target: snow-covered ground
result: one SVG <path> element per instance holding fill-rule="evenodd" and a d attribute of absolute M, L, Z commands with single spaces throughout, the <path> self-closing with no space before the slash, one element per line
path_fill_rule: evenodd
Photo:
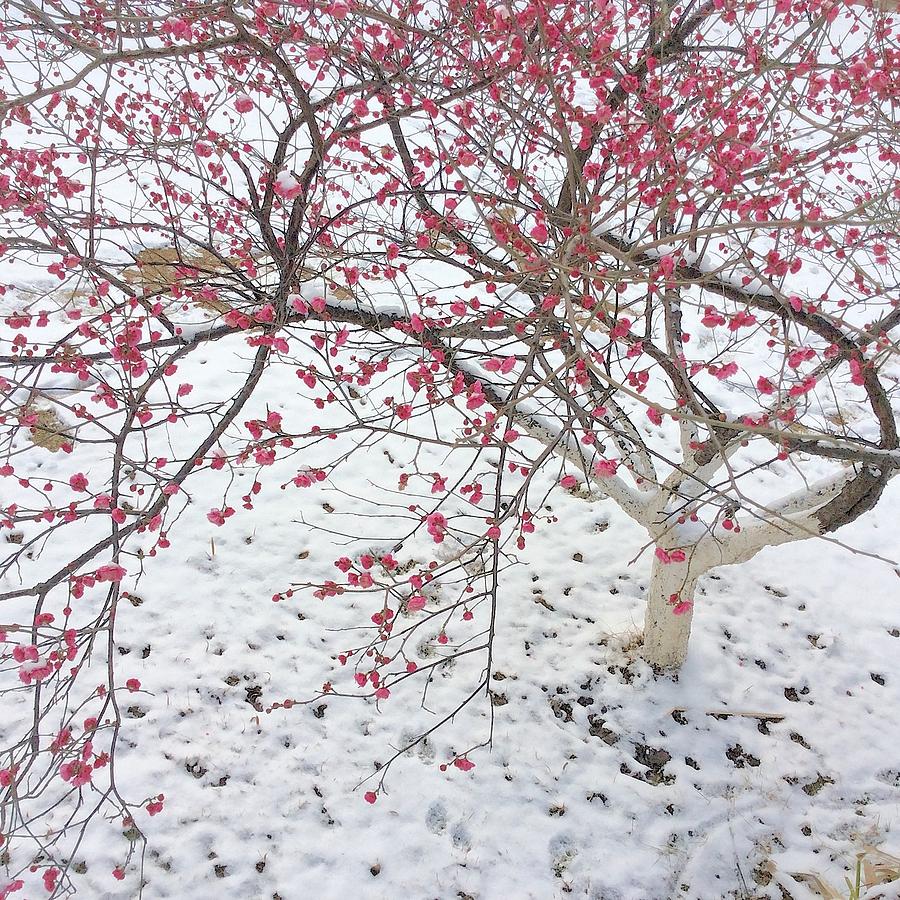
<path fill-rule="evenodd" d="M 424 680 L 410 679 L 383 702 L 333 697 L 266 712 L 273 703 L 310 698 L 327 679 L 346 690 L 349 675 L 335 657 L 358 640 L 337 629 L 357 628 L 369 618 L 365 594 L 316 600 L 308 590 L 273 603 L 290 584 L 333 578 L 335 557 L 359 552 L 397 533 L 396 522 L 372 517 L 370 498 L 405 462 L 400 442 L 370 447 L 336 478 L 304 491 L 277 489 L 297 469 L 295 460 L 269 476 L 253 510 L 241 510 L 220 529 L 207 521 L 208 497 L 222 495 L 217 473 L 200 473 L 169 550 L 130 569 L 118 623 L 118 679 L 139 678 L 142 690 L 128 696 L 116 771 L 120 791 L 133 800 L 164 793 L 164 811 L 138 821 L 148 840 L 146 855 L 133 857 L 121 882 L 110 876 L 129 849 L 121 828 L 89 833 L 76 858 L 83 897 L 114 898 L 144 898 L 500 898 L 584 897 L 629 900 L 818 896 L 803 872 L 840 888 L 867 846 L 900 855 L 900 582 L 897 571 L 874 556 L 895 557 L 900 484 L 890 486 L 876 511 L 838 534 L 839 541 L 874 555 L 853 554 L 835 541 L 808 541 L 766 551 L 741 568 L 721 569 L 701 583 L 689 660 L 677 677 L 656 677 L 637 654 L 649 569 L 646 536 L 610 502 L 589 501 L 557 488 L 549 492 L 542 521 L 517 565 L 503 570 L 490 698 L 480 698 L 391 767 L 375 805 L 362 799 L 379 764 L 460 700 L 484 659 L 450 666 L 422 695 Z M 198 350 L 182 374 L 198 403 L 219 396 L 235 360 L 227 341 Z M 253 402 L 282 413 L 287 424 L 303 417 L 303 400 L 273 379 Z M 472 752 L 473 770 L 439 767 L 486 738 L 493 709 L 493 747 Z M 47 452 L 39 464 L 44 478 L 61 478 L 72 470 L 72 459 Z M 39 564 L 59 563 L 72 548 L 60 539 Z M 373 543 L 348 543 L 340 534 L 359 529 L 363 520 Z M 85 473 L 105 462 L 78 448 Z M 437 651 L 427 640 L 416 647 L 421 662 Z M 894 897 L 886 887 L 865 896 Z"/>
<path fill-rule="evenodd" d="M 393 767 L 383 796 L 371 807 L 354 786 L 410 734 L 405 726 L 419 699 L 413 690 L 394 696 L 380 708 L 343 698 L 259 715 L 247 702 L 260 692 L 260 704 L 304 695 L 332 674 L 341 642 L 328 630 L 354 619 L 340 599 L 271 602 L 270 595 L 317 566 L 327 569 L 334 550 L 278 512 L 283 495 L 236 520 L 226 535 L 197 519 L 191 538 L 149 571 L 138 592 L 145 602 L 123 615 L 122 652 L 147 692 L 134 699 L 142 717 L 129 720 L 124 737 L 135 745 L 120 758 L 120 773 L 134 796 L 165 791 L 166 812 L 144 823 L 150 843 L 146 897 L 199 897 L 546 898 L 569 894 L 597 898 L 779 896 L 779 883 L 794 897 L 812 896 L 789 873 L 812 872 L 839 886 L 865 844 L 900 851 L 900 758 L 895 710 L 900 706 L 900 610 L 896 572 L 821 541 L 768 551 L 741 569 L 724 570 L 702 587 L 690 659 L 677 679 L 658 678 L 634 655 L 648 567 L 629 564 L 643 537 L 606 503 L 593 505 L 556 495 L 551 502 L 559 519 L 518 568 L 506 571 L 492 686 L 496 721 L 493 751 L 474 754 L 475 769 L 440 771 L 438 764 L 486 729 L 484 703 Z M 900 493 L 895 486 L 876 514 L 853 529 L 856 542 L 886 554 L 896 547 L 894 525 Z M 131 896 L 125 884 L 116 895 L 106 876 L 92 887 L 102 896 Z M 321 500 L 306 493 L 302 502 L 307 512 Z"/>
<path fill-rule="evenodd" d="M 678 679 L 657 679 L 634 655 L 647 567 L 627 564 L 642 536 L 607 507 L 553 497 L 560 519 L 520 567 L 505 574 L 493 683 L 496 723 L 493 751 L 473 755 L 477 766 L 468 774 L 436 765 L 486 723 L 468 715 L 394 767 L 380 801 L 369 807 L 354 786 L 403 739 L 413 693 L 393 697 L 381 707 L 340 699 L 260 716 L 247 702 L 259 691 L 261 704 L 302 695 L 331 675 L 338 642 L 327 632 L 348 615 L 335 599 L 271 603 L 270 594 L 332 554 L 265 504 L 216 535 L 198 519 L 192 538 L 149 572 L 139 592 L 144 602 L 123 616 L 122 652 L 147 692 L 134 699 L 142 717 L 129 720 L 124 737 L 135 745 L 120 758 L 120 773 L 135 796 L 164 790 L 166 813 L 144 823 L 151 847 L 145 870 L 148 897 L 555 897 L 636 898 L 779 896 L 779 882 L 796 898 L 810 896 L 788 873 L 813 872 L 838 885 L 865 844 L 897 850 L 900 782 L 896 710 L 900 704 L 900 610 L 895 572 L 836 547 L 814 542 L 766 552 L 740 570 L 722 570 L 699 598 L 692 655 Z M 888 553 L 896 543 L 892 523 L 900 493 L 895 488 L 877 513 L 855 530 L 868 546 Z M 99 896 L 131 896 L 125 884 L 116 895 L 106 876 L 92 886 Z"/>

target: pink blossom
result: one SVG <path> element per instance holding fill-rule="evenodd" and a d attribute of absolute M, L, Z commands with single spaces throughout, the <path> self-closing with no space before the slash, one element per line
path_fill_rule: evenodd
<path fill-rule="evenodd" d="M 302 191 L 302 186 L 296 178 L 289 172 L 283 171 L 276 177 L 274 185 L 274 192 L 285 200 L 290 201 L 294 200 Z"/>
<path fill-rule="evenodd" d="M 116 582 L 121 581 L 123 577 L 127 574 L 126 570 L 121 566 L 114 564 L 109 564 L 99 567 L 94 574 L 97 581 L 102 582 Z"/>
<path fill-rule="evenodd" d="M 705 314 L 701 320 L 703 325 L 709 328 L 713 328 L 725 323 L 726 319 L 712 307 L 706 307 Z"/>
<path fill-rule="evenodd" d="M 6 886 L 0 889 L 0 900 L 6 900 L 11 894 L 20 891 L 24 886 L 24 881 L 21 879 L 15 879 L 15 880 L 8 882 Z"/>
<path fill-rule="evenodd" d="M 480 381 L 475 381 L 469 390 L 465 408 L 472 410 L 477 409 L 485 403 L 486 399 L 483 391 L 483 387 Z"/>
<path fill-rule="evenodd" d="M 612 460 L 600 459 L 595 462 L 593 468 L 594 473 L 599 477 L 609 478 L 615 476 L 619 464 L 618 460 Z"/>
<path fill-rule="evenodd" d="M 90 782 L 92 775 L 92 767 L 86 763 L 78 760 L 63 763 L 60 767 L 59 773 L 63 781 L 69 782 L 76 787 L 80 787 Z"/>
<path fill-rule="evenodd" d="M 234 514 L 234 509 L 227 507 L 223 509 L 213 509 L 207 514 L 207 518 L 211 523 L 221 527 L 225 524 L 225 520 Z"/>
<path fill-rule="evenodd" d="M 684 551 L 680 549 L 675 549 L 670 551 L 658 546 L 655 550 L 655 555 L 658 560 L 664 564 L 678 563 L 686 561 L 686 555 Z"/>
<path fill-rule="evenodd" d="M 715 373 L 716 379 L 723 380 L 735 374 L 739 371 L 738 365 L 735 362 L 731 362 L 717 369 Z"/>
<path fill-rule="evenodd" d="M 54 867 L 50 867 L 43 872 L 42 877 L 45 890 L 49 893 L 52 893 L 55 889 L 60 870 Z"/>
<path fill-rule="evenodd" d="M 276 453 L 274 448 L 260 448 L 255 451 L 254 456 L 255 462 L 261 466 L 271 466 L 275 461 Z"/>
<path fill-rule="evenodd" d="M 443 541 L 447 523 L 444 515 L 438 512 L 433 512 L 426 517 L 427 532 L 432 536 L 435 543 L 440 543 Z"/>
<path fill-rule="evenodd" d="M 269 323 L 274 322 L 276 313 L 272 304 L 266 304 L 255 312 L 254 317 L 258 322 Z"/>

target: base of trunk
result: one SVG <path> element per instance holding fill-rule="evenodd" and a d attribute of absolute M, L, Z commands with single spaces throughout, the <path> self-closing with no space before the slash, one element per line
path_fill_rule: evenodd
<path fill-rule="evenodd" d="M 693 595 L 698 575 L 690 573 L 688 564 L 674 563 L 666 564 L 654 559 L 645 618 L 644 636 L 642 656 L 649 663 L 659 669 L 678 669 L 686 659 L 693 612 Z"/>

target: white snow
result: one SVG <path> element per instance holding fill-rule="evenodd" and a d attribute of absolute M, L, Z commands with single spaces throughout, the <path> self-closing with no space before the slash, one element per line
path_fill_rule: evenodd
<path fill-rule="evenodd" d="M 142 691 L 121 697 L 125 717 L 117 767 L 119 789 L 131 800 L 165 794 L 164 812 L 138 821 L 148 840 L 147 854 L 133 856 L 120 883 L 109 874 L 129 850 L 121 826 L 91 830 L 77 852 L 88 871 L 76 877 L 86 897 L 133 898 L 143 877 L 145 898 L 232 897 L 586 897 L 629 900 L 739 896 L 816 896 L 789 874 L 809 871 L 838 886 L 865 845 L 896 852 L 900 789 L 895 709 L 900 705 L 900 595 L 897 571 L 872 556 L 853 555 L 836 542 L 805 542 L 764 552 L 744 567 L 721 569 L 701 583 L 689 660 L 677 678 L 655 677 L 636 653 L 649 567 L 645 535 L 610 502 L 588 502 L 558 488 L 550 491 L 520 565 L 503 570 L 492 675 L 494 746 L 471 751 L 472 772 L 438 768 L 488 737 L 490 702 L 482 696 L 428 740 L 394 762 L 374 806 L 361 796 L 376 783 L 375 766 L 448 711 L 477 683 L 484 658 L 476 653 L 437 675 L 424 698 L 422 679 L 408 679 L 383 703 L 334 696 L 266 714 L 250 705 L 312 698 L 325 680 L 351 691 L 350 674 L 334 657 L 360 640 L 358 628 L 381 601 L 360 593 L 318 601 L 307 590 L 274 604 L 270 597 L 294 584 L 333 578 L 335 557 L 389 547 L 409 527 L 401 509 L 377 507 L 381 487 L 391 487 L 413 451 L 394 438 L 354 456 L 352 465 L 313 489 L 279 488 L 299 467 L 290 457 L 267 470 L 255 510 L 241 510 L 218 529 L 204 515 L 223 487 L 215 472 L 199 473 L 169 549 L 154 559 L 130 560 L 124 588 L 141 601 L 119 606 L 117 680 L 139 677 Z M 192 404 L 213 403 L 245 366 L 240 338 L 226 338 L 191 353 L 178 378 L 193 383 Z M 889 558 L 896 553 L 894 522 L 900 493 L 895 482 L 876 511 L 837 535 L 837 541 Z M 265 382 L 247 416 L 278 410 L 288 427 L 312 414 L 294 385 L 277 376 Z M 85 538 L 56 541 L 28 573 L 60 562 Z M 73 472 L 73 459 L 47 453 L 40 461 L 42 478 Z M 105 471 L 104 460 L 80 446 L 78 463 L 89 477 Z M 445 450 L 422 448 L 419 470 L 439 469 Z M 450 648 L 482 630 L 488 611 L 476 606 L 472 635 L 453 633 Z M 432 640 L 414 648 L 420 666 L 443 650 Z M 402 563 L 430 549 L 413 541 L 397 556 Z M 326 449 L 330 455 L 352 449 L 353 433 Z M 8 739 L 19 715 L 11 708 L 0 737 Z M 349 544 L 343 534 L 363 529 L 369 537 Z"/>

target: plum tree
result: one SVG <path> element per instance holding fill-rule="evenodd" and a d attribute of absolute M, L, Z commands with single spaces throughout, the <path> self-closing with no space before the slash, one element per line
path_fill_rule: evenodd
<path fill-rule="evenodd" d="M 482 675 L 463 703 L 487 691 L 502 568 L 543 520 L 534 498 L 550 489 L 611 500 L 645 529 L 653 556 L 642 654 L 658 670 L 680 666 L 686 655 L 698 579 L 715 567 L 743 562 L 765 547 L 835 532 L 872 508 L 900 464 L 896 421 L 898 294 L 898 38 L 890 7 L 812 0 L 427 2 L 274 2 L 114 4 L 3 0 L 0 165 L 0 253 L 15 275 L 4 290 L 0 525 L 8 534 L 1 658 L 21 716 L 0 780 L 11 799 L 0 828 L 10 847 L 28 842 L 31 822 L 62 802 L 81 810 L 91 789 L 132 825 L 136 808 L 121 796 L 108 767 L 121 721 L 117 676 L 113 625 L 145 561 L 168 549 L 190 499 L 221 527 L 291 466 L 284 487 L 306 489 L 351 473 L 356 454 L 384 439 L 447 451 L 441 471 L 421 470 L 414 459 L 393 490 L 427 489 L 400 502 L 408 528 L 386 549 L 335 560 L 340 577 L 306 586 L 322 598 L 362 592 L 377 604 L 366 641 L 341 653 L 361 695 L 386 701 L 393 685 L 471 652 L 487 655 Z M 73 874 L 63 848 L 73 833 L 63 827 L 42 838 L 42 877 L 51 896 L 71 889 Z M 213 397 L 189 380 L 193 359 L 214 349 L 223 376 Z M 411 634 L 434 628 L 447 653 L 424 665 L 409 654 Z M 408 570 L 395 555 L 417 538 L 433 548 L 434 557 Z M 81 665 L 94 653 L 108 661 L 104 684 L 82 687 Z M 288 392 L 307 404 L 295 420 L 265 404 Z M 252 488 L 235 500 L 237 471 L 253 473 Z M 155 796 L 141 804 L 154 815 L 164 802 Z M 481 606 L 489 625 L 470 624 Z"/>

